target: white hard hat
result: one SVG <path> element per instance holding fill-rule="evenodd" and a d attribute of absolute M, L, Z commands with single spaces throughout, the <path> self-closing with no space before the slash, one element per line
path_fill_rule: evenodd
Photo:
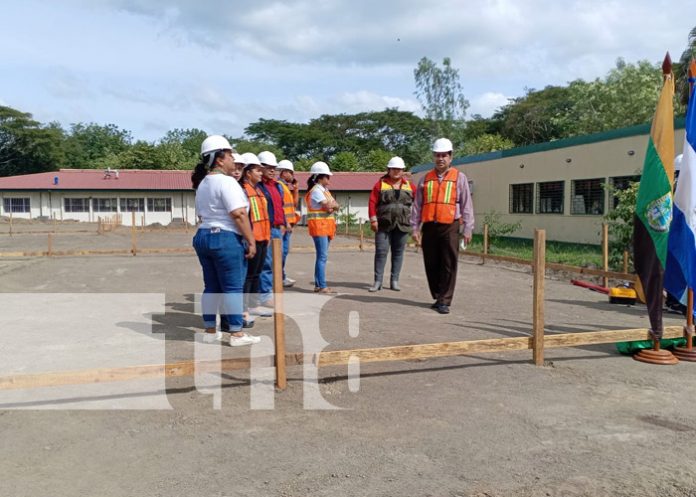
<path fill-rule="evenodd" d="M 243 157 L 239 154 L 235 152 L 235 153 L 232 154 L 234 162 L 235 163 L 245 164 Z"/>
<path fill-rule="evenodd" d="M 678 154 L 674 159 L 674 170 L 676 171 L 680 171 L 681 166 L 683 159 L 683 154 Z"/>
<path fill-rule="evenodd" d="M 264 165 L 276 167 L 278 165 L 275 154 L 269 151 L 263 151 L 258 154 L 258 159 L 260 163 Z"/>
<path fill-rule="evenodd" d="M 453 147 L 452 143 L 449 139 L 445 138 L 440 138 L 434 141 L 432 152 L 436 153 L 451 152 L 453 151 Z"/>
<path fill-rule="evenodd" d="M 285 159 L 278 162 L 278 166 L 276 167 L 280 170 L 284 170 L 282 169 L 293 171 L 294 173 L 294 167 L 292 162 L 286 159 Z"/>
<path fill-rule="evenodd" d="M 201 155 L 206 155 L 212 152 L 223 150 L 231 150 L 233 149 L 226 138 L 220 135 L 211 135 L 204 140 L 201 145 Z"/>
<path fill-rule="evenodd" d="M 311 165 L 310 172 L 312 174 L 325 174 L 331 176 L 332 174 L 330 170 L 328 165 L 324 162 L 322 161 L 318 161 Z"/>
<path fill-rule="evenodd" d="M 405 169 L 405 165 L 404 161 L 401 157 L 395 156 L 390 159 L 387 165 L 387 168 L 400 169 Z"/>
<path fill-rule="evenodd" d="M 260 166 L 261 164 L 258 157 L 254 154 L 254 153 L 248 152 L 241 155 L 242 161 L 246 166 L 250 165 L 251 164 Z"/>

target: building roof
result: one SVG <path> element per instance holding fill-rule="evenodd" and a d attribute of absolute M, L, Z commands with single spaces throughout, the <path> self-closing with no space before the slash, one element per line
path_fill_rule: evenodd
<path fill-rule="evenodd" d="M 452 161 L 453 166 L 475 163 L 545 151 L 570 147 L 640 135 L 647 135 L 650 131 L 651 123 L 632 126 L 585 135 L 577 136 L 503 150 L 468 156 L 455 157 Z M 413 174 L 428 171 L 434 167 L 433 163 L 419 164 L 412 169 Z M 685 118 L 679 117 L 674 120 L 674 129 L 683 129 L 685 125 Z"/>
<path fill-rule="evenodd" d="M 0 190 L 53 190 L 57 191 L 70 190 L 138 190 L 150 191 L 155 190 L 172 191 L 191 190 L 191 170 L 146 170 L 124 169 L 108 173 L 104 170 L 92 169 L 60 169 L 59 171 L 13 176 L 0 178 Z M 383 172 L 336 172 L 331 179 L 331 191 L 370 191 Z M 301 190 L 305 190 L 309 172 L 297 172 L 296 174 Z"/>

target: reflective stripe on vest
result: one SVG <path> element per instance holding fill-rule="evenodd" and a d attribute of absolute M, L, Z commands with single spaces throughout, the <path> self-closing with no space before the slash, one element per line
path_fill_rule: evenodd
<path fill-rule="evenodd" d="M 458 169 L 450 168 L 445 174 L 441 181 L 439 181 L 435 170 L 431 170 L 426 176 L 424 180 L 423 191 L 422 222 L 436 222 L 446 224 L 454 222 L 456 209 Z"/>
<path fill-rule="evenodd" d="M 327 236 L 332 239 L 334 237 L 336 229 L 336 223 L 334 215 L 323 209 L 312 209 L 311 195 L 312 191 L 319 185 L 315 185 L 305 196 L 305 201 L 307 208 L 307 223 L 310 236 L 314 237 Z M 326 189 L 323 193 L 326 200 L 330 202 L 334 199 Z"/>
<path fill-rule="evenodd" d="M 412 189 L 409 181 L 403 180 L 401 184 L 401 190 L 411 192 L 412 194 Z M 394 189 L 392 185 L 383 180 L 381 182 L 380 190 L 382 191 Z"/>
<path fill-rule="evenodd" d="M 283 181 L 279 181 L 279 184 L 281 184 L 283 189 L 283 208 L 287 222 L 292 225 L 296 224 L 299 220 L 297 219 L 296 212 L 296 207 L 292 193 L 287 185 Z"/>
<path fill-rule="evenodd" d="M 251 185 L 245 182 L 244 189 L 250 203 L 249 215 L 251 222 L 255 241 L 266 241 L 270 240 L 270 221 L 267 206 L 267 200 L 263 194 Z"/>

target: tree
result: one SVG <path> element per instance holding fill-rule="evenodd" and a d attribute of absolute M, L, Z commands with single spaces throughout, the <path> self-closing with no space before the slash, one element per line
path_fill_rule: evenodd
<path fill-rule="evenodd" d="M 590 83 L 574 82 L 568 88 L 568 97 L 573 109 L 572 117 L 566 119 L 566 127 L 573 134 L 587 134 L 650 122 L 662 85 L 663 78 L 660 66 L 645 60 L 639 61 L 635 64 L 627 63 L 619 57 L 614 68 L 602 79 L 598 78 Z"/>
<path fill-rule="evenodd" d="M 618 200 L 618 205 L 604 216 L 608 224 L 610 236 L 609 245 L 610 263 L 611 267 L 618 268 L 622 267 L 624 250 L 629 252 L 629 262 L 632 260 L 633 234 L 634 216 L 639 182 L 632 182 L 627 188 L 620 190 L 610 189 L 610 197 L 615 196 Z M 632 266 L 632 262 L 628 263 Z"/>
<path fill-rule="evenodd" d="M 56 170 L 64 165 L 65 156 L 63 146 L 64 131 L 55 123 L 44 125 L 34 120 L 30 113 L 25 113 L 10 107 L 0 106 L 0 176 L 6 176 Z"/>
<path fill-rule="evenodd" d="M 678 100 L 680 104 L 685 106 L 687 104 L 689 96 L 688 70 L 690 61 L 696 57 L 696 26 L 689 32 L 687 46 L 681 55 L 679 62 L 675 65 L 674 70 L 676 81 L 676 91 Z"/>
<path fill-rule="evenodd" d="M 469 104 L 468 100 L 464 97 L 461 84 L 459 80 L 459 71 L 451 66 L 451 60 L 447 57 L 443 59 L 442 68 L 425 56 L 419 62 L 414 72 L 416 89 L 415 94 L 421 104 L 426 116 L 432 123 L 433 136 L 451 136 L 457 127 L 463 127 L 464 121 Z"/>
<path fill-rule="evenodd" d="M 526 94 L 522 97 L 511 99 L 510 103 L 496 112 L 493 117 L 493 121 L 497 121 L 498 125 L 492 128 L 498 128 L 498 133 L 504 138 L 511 140 L 517 145 L 525 145 L 553 140 L 565 137 L 569 135 L 567 124 L 572 111 L 572 105 L 568 88 L 556 86 L 548 86 L 541 90 L 527 89 Z"/>
<path fill-rule="evenodd" d="M 358 158 L 355 153 L 348 151 L 343 151 L 336 154 L 331 163 L 330 167 L 332 171 L 358 171 L 361 169 L 360 162 Z"/>
<path fill-rule="evenodd" d="M 160 145 L 180 145 L 182 149 L 190 155 L 196 156 L 200 155 L 200 148 L 201 144 L 208 135 L 206 131 L 195 128 L 187 129 L 176 129 L 168 131 L 160 141 Z"/>
<path fill-rule="evenodd" d="M 71 129 L 65 141 L 65 149 L 68 165 L 73 168 L 97 168 L 100 160 L 110 155 L 118 155 L 128 150 L 131 145 L 132 139 L 130 131 L 124 130 L 113 124 L 101 125 L 94 123 L 77 123 L 71 125 Z"/>
<path fill-rule="evenodd" d="M 498 134 L 492 134 L 484 133 L 464 143 L 461 152 L 464 155 L 473 155 L 513 148 L 515 143 L 512 140 L 505 138 Z"/>

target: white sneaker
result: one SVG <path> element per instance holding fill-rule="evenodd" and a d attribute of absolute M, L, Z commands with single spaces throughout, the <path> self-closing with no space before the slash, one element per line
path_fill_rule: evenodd
<path fill-rule="evenodd" d="M 230 346 L 234 347 L 239 346 L 243 346 L 255 344 L 261 341 L 261 337 L 253 336 L 245 333 L 241 336 L 230 335 Z"/>
<path fill-rule="evenodd" d="M 288 288 L 293 286 L 296 282 L 296 280 L 289 278 L 286 277 L 282 282 L 283 286 L 284 287 Z"/>
<path fill-rule="evenodd" d="M 273 315 L 273 310 L 265 307 L 259 306 L 260 307 L 250 308 L 249 310 L 249 314 L 253 316 L 264 317 L 272 317 Z"/>
<path fill-rule="evenodd" d="M 203 334 L 203 342 L 207 344 L 216 343 L 214 342 L 218 341 L 222 340 L 223 336 L 222 332 L 218 330 L 214 333 L 207 333 L 207 332 Z"/>

